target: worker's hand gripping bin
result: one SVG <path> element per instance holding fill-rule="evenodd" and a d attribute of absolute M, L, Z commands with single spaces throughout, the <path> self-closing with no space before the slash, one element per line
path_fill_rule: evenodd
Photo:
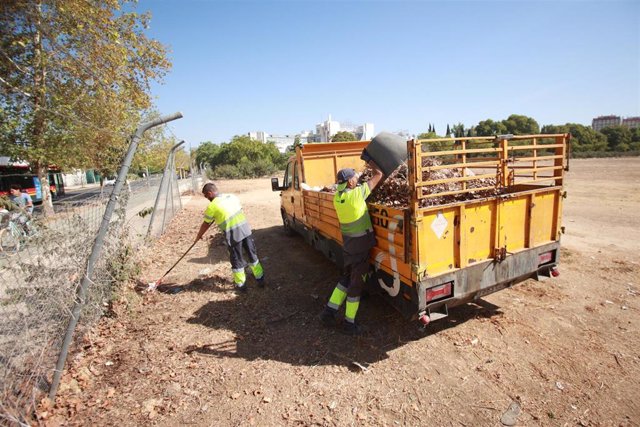
<path fill-rule="evenodd" d="M 383 172 L 385 177 L 389 176 L 397 167 L 407 160 L 407 143 L 406 139 L 400 136 L 386 132 L 382 132 L 375 136 L 362 152 L 361 159 L 368 163 L 372 159 Z"/>

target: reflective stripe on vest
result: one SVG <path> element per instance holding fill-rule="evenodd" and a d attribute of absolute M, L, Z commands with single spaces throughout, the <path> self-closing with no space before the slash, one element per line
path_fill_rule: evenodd
<path fill-rule="evenodd" d="M 335 193 L 333 202 L 339 221 L 342 234 L 349 237 L 359 237 L 373 231 L 373 229 L 366 202 L 366 198 L 370 193 L 368 186 L 364 184 L 353 189 Z"/>
<path fill-rule="evenodd" d="M 212 201 L 210 203 L 205 211 L 204 216 L 205 221 L 211 223 L 209 222 L 215 221 L 222 231 L 227 231 L 246 221 L 239 201 L 236 196 L 229 194 L 221 194 Z"/>
<path fill-rule="evenodd" d="M 246 217 L 242 211 L 239 211 L 229 217 L 223 222 L 219 224 L 220 229 L 225 232 L 238 227 L 245 223 L 246 223 Z"/>

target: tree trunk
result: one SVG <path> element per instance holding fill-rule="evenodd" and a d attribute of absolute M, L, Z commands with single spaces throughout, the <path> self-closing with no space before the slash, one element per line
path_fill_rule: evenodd
<path fill-rule="evenodd" d="M 54 215 L 54 211 L 50 189 L 50 185 L 48 177 L 48 169 L 47 165 L 38 164 L 34 166 L 36 166 L 38 179 L 40 183 L 41 187 L 42 197 L 42 204 L 43 216 L 48 217 Z"/>
<path fill-rule="evenodd" d="M 42 38 L 39 28 L 41 17 L 41 1 L 36 2 L 36 18 L 34 34 L 34 91 L 33 101 L 34 105 L 33 138 L 35 148 L 44 148 L 45 142 L 46 124 L 46 111 L 44 110 L 46 102 L 46 69 L 43 52 L 42 42 Z M 37 173 L 41 186 L 43 206 L 43 215 L 46 217 L 54 214 L 48 177 L 48 165 L 39 160 L 31 162 Z"/>

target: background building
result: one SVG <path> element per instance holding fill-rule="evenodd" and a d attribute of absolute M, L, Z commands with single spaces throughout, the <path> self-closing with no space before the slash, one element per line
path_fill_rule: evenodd
<path fill-rule="evenodd" d="M 304 131 L 298 134 L 286 135 L 276 135 L 270 134 L 260 131 L 256 131 L 254 132 L 249 132 L 248 135 L 251 139 L 257 140 L 265 143 L 273 141 L 280 152 L 283 153 L 285 152 L 287 148 L 295 143 L 296 138 L 299 138 L 300 143 L 307 143 L 310 132 Z"/>
<path fill-rule="evenodd" d="M 606 127 L 613 126 L 617 126 L 621 124 L 621 120 L 620 116 L 612 115 L 606 116 L 600 116 L 592 120 L 592 128 L 597 131 L 599 131 Z"/>
<path fill-rule="evenodd" d="M 328 120 L 325 121 L 316 125 L 316 132 L 312 137 L 313 142 L 329 142 L 333 136 L 339 132 L 344 132 L 344 131 L 353 133 L 357 140 L 371 140 L 374 136 L 374 124 L 370 123 L 365 123 L 362 125 L 355 125 L 349 122 L 340 122 L 332 120 L 331 115 L 330 114 Z"/>
<path fill-rule="evenodd" d="M 248 132 L 248 136 L 252 139 L 260 141 L 264 143 L 271 141 L 275 143 L 280 152 L 285 152 L 288 147 L 294 144 L 297 137 L 302 144 L 310 142 L 329 142 L 333 136 L 339 132 L 352 132 L 357 140 L 371 140 L 375 135 L 374 123 L 365 123 L 361 125 L 355 125 L 349 122 L 341 122 L 333 120 L 330 114 L 328 120 L 316 125 L 316 132 L 303 131 L 297 134 L 283 135 L 277 135 L 271 134 L 261 131 L 254 131 Z"/>
<path fill-rule="evenodd" d="M 621 118 L 620 116 L 612 115 L 605 116 L 601 116 L 597 117 L 592 120 L 592 127 L 594 130 L 599 131 L 605 127 L 616 126 L 621 126 L 626 127 L 631 129 L 640 127 L 640 116 L 633 117 Z"/>
<path fill-rule="evenodd" d="M 623 119 L 621 124 L 623 126 L 631 129 L 640 127 L 640 117 L 629 117 Z"/>

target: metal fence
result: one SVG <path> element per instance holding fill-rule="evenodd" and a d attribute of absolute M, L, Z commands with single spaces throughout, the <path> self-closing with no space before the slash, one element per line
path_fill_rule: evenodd
<path fill-rule="evenodd" d="M 59 202 L 54 205 L 56 214 L 51 220 L 36 219 L 31 227 L 37 231 L 23 235 L 17 248 L 10 244 L 0 252 L 0 399 L 0 420 L 21 423 L 45 392 L 49 391 L 53 372 L 76 297 L 78 287 L 87 267 L 87 260 L 105 212 L 112 187 L 107 187 L 101 194 Z M 163 232 L 181 206 L 180 195 L 191 192 L 202 181 L 199 176 L 178 180 L 176 175 L 170 171 L 164 185 L 160 186 L 162 175 L 123 186 L 104 241 L 102 252 L 95 266 L 76 333 L 77 337 L 103 315 L 116 286 L 129 280 L 137 261 L 134 254 Z M 151 215 L 154 203 L 157 207 L 156 215 Z M 12 226 L 22 227 L 15 219 Z M 7 222 L 5 232 L 11 233 Z"/>
<path fill-rule="evenodd" d="M 0 366 L 0 423 L 29 425 L 33 410 L 46 393 L 50 392 L 56 371 L 56 360 L 64 366 L 67 350 L 64 346 L 70 329 L 75 340 L 104 314 L 117 286 L 129 281 L 138 261 L 136 257 L 156 236 L 160 235 L 181 207 L 180 196 L 197 190 L 202 180 L 200 176 L 178 179 L 170 162 L 162 175 L 126 183 L 117 195 L 113 214 L 109 214 L 108 204 L 115 187 L 105 187 L 102 191 L 87 189 L 54 205 L 56 214 L 50 219 L 37 218 L 26 227 L 16 219 L 6 219 L 1 225 L 4 231 L 0 231 L 0 242 L 4 250 L 0 251 Z M 92 262 L 97 236 L 106 223 L 107 225 L 99 256 Z M 73 318 L 79 299 L 83 299 L 76 329 Z M 83 298 L 79 297 L 81 283 L 90 280 Z M 87 274 L 90 263 L 93 267 L 91 274 Z"/>
<path fill-rule="evenodd" d="M 0 324 L 0 382 L 2 386 L 0 398 L 0 417 L 15 422 L 20 421 L 48 388 L 63 337 L 75 299 L 77 287 L 86 270 L 86 262 L 106 207 L 105 198 L 97 196 L 83 201 L 81 205 L 62 205 L 53 221 L 39 221 L 35 235 L 23 238 L 18 248 L 4 244 L 0 264 L 0 316 L 3 320 Z M 129 242 L 124 225 L 124 213 L 128 201 L 128 197 L 121 197 L 108 230 L 103 251 L 94 271 L 91 289 L 87 296 L 80 324 L 88 325 L 102 314 L 111 288 L 123 268 Z"/>

